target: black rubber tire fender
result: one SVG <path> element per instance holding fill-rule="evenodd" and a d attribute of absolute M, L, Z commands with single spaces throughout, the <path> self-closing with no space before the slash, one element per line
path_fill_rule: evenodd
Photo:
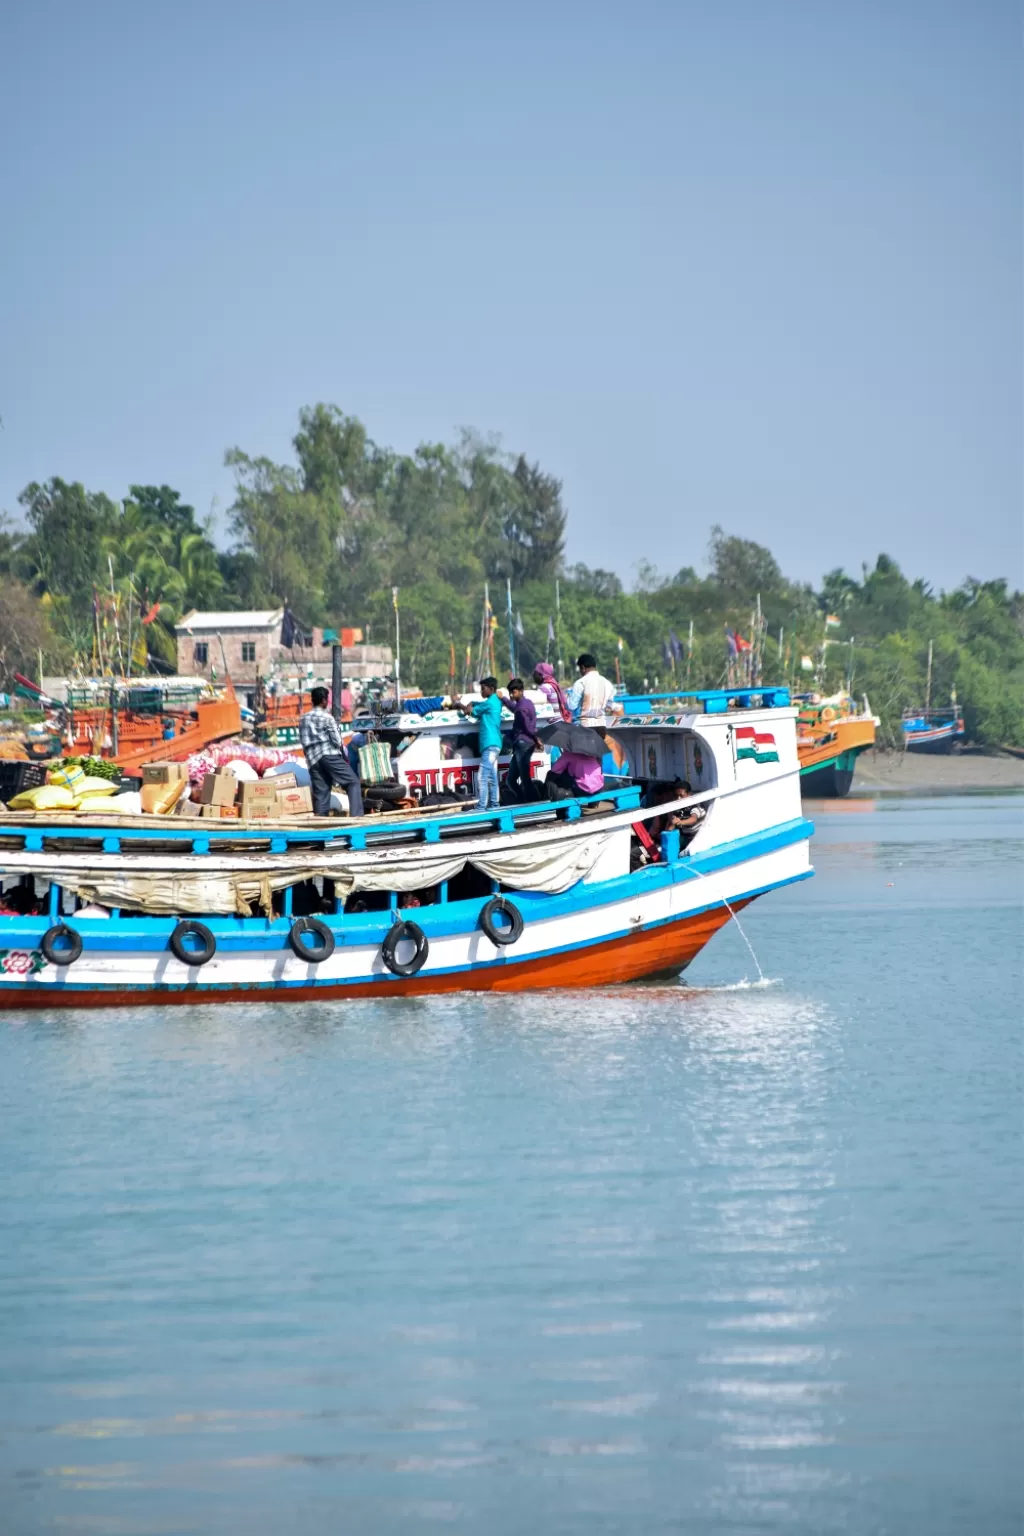
<path fill-rule="evenodd" d="M 40 942 L 40 948 L 46 961 L 53 966 L 69 966 L 79 959 L 83 951 L 83 941 L 80 934 L 62 921 L 52 926 L 44 933 Z M 66 942 L 58 949 L 54 943 L 60 938 Z"/>
<path fill-rule="evenodd" d="M 392 782 L 382 784 L 362 785 L 362 791 L 364 799 L 377 800 L 384 802 L 393 802 L 406 798 L 407 794 L 405 786 Z"/>
<path fill-rule="evenodd" d="M 172 932 L 168 943 L 176 958 L 188 966 L 202 966 L 214 957 L 217 947 L 216 938 L 210 929 L 203 923 L 193 920 L 180 920 Z M 189 936 L 202 942 L 203 946 L 202 950 L 185 947 L 184 939 Z"/>
<path fill-rule="evenodd" d="M 418 973 L 425 963 L 429 953 L 429 942 L 423 930 L 414 922 L 400 920 L 395 922 L 383 941 L 381 952 L 381 958 L 386 968 L 393 974 L 400 977 L 410 977 Z M 396 957 L 397 945 L 404 941 L 412 941 L 416 947 L 416 953 L 410 961 L 400 963 Z"/>
<path fill-rule="evenodd" d="M 518 908 L 503 895 L 496 895 L 487 902 L 481 911 L 479 921 L 485 935 L 495 946 L 502 947 L 516 943 L 523 933 L 525 925 L 522 915 Z M 511 926 L 507 928 L 499 927 L 494 920 L 499 913 L 509 918 Z"/>
<path fill-rule="evenodd" d="M 329 959 L 334 953 L 336 946 L 335 934 L 330 927 L 319 918 L 312 916 L 303 916 L 296 919 L 289 930 L 288 941 L 296 956 L 313 964 L 318 964 Z M 312 935 L 318 941 L 312 946 L 305 942 L 304 935 Z"/>

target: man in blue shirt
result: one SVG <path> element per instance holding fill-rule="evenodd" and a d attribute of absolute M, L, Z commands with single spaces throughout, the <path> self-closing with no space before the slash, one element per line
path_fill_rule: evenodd
<path fill-rule="evenodd" d="M 478 741 L 481 764 L 479 772 L 479 806 L 482 811 L 499 805 L 499 794 L 497 766 L 499 753 L 502 746 L 501 719 L 502 704 L 497 692 L 497 679 L 492 676 L 480 680 L 481 700 L 467 706 L 462 704 L 459 696 L 454 696 L 453 702 L 464 715 L 475 717 L 478 722 Z"/>

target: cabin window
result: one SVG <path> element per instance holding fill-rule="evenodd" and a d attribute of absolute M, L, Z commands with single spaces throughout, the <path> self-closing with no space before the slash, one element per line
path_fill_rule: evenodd
<path fill-rule="evenodd" d="M 206 667 L 208 660 L 208 643 L 204 642 L 196 642 L 194 645 L 194 662 L 197 666 Z"/>
<path fill-rule="evenodd" d="M 243 663 L 253 663 L 256 659 L 256 645 L 254 641 L 241 641 L 241 659 Z"/>

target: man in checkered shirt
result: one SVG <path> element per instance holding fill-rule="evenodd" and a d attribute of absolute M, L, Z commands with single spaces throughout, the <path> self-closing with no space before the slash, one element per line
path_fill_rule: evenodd
<path fill-rule="evenodd" d="M 316 686 L 311 692 L 312 709 L 301 717 L 299 729 L 300 740 L 309 769 L 314 813 L 319 816 L 329 816 L 331 791 L 334 785 L 340 785 L 348 795 L 350 814 L 357 817 L 364 815 L 360 781 L 344 754 L 341 734 L 337 723 L 326 707 L 328 699 L 328 689 Z"/>

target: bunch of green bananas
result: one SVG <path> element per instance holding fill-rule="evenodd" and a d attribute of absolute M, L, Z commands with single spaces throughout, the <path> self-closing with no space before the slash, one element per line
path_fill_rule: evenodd
<path fill-rule="evenodd" d="M 64 758 L 65 764 L 80 766 L 87 775 L 104 778 L 114 782 L 120 781 L 122 771 L 115 761 L 88 756 L 72 756 Z"/>

